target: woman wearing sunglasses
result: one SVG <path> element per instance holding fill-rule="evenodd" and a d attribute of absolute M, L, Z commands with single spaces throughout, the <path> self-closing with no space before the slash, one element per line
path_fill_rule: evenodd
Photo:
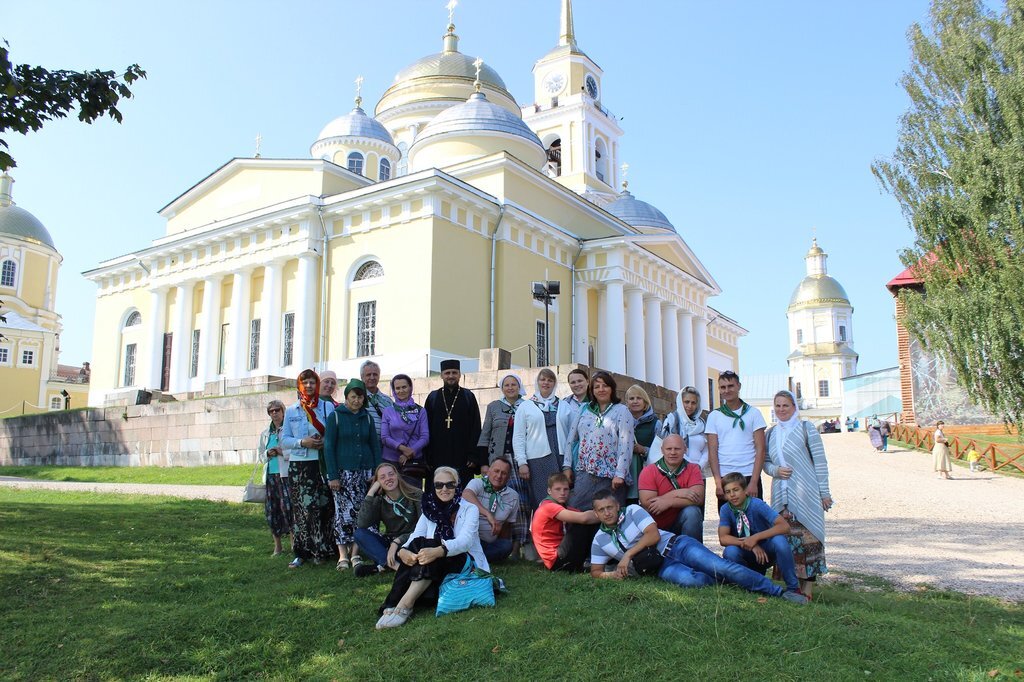
<path fill-rule="evenodd" d="M 391 590 L 380 609 L 381 616 L 376 625 L 377 629 L 398 627 L 405 624 L 412 615 L 414 606 L 421 598 L 426 602 L 436 602 L 439 586 L 447 574 L 460 572 L 465 565 L 467 552 L 472 557 L 477 567 L 489 572 L 489 565 L 482 549 L 478 535 L 479 509 L 474 505 L 462 500 L 458 471 L 449 467 L 439 467 L 434 471 L 433 485 L 429 487 L 422 500 L 422 513 L 412 534 L 396 555 L 400 563 Z"/>
<path fill-rule="evenodd" d="M 261 434 L 259 444 L 260 459 L 267 465 L 264 469 L 264 483 L 266 487 L 265 516 L 274 540 L 273 556 L 279 556 L 283 552 L 282 537 L 291 533 L 292 521 L 292 512 L 287 480 L 289 463 L 287 452 L 281 447 L 279 439 L 284 420 L 285 406 L 280 400 L 271 400 L 267 408 L 267 413 L 271 420 L 269 426 Z"/>

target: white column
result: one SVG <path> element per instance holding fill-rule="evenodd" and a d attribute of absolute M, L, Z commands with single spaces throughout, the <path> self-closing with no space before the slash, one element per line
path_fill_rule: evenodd
<path fill-rule="evenodd" d="M 265 265 L 264 272 L 263 287 L 261 297 L 261 335 L 259 365 L 259 374 L 276 375 L 280 373 L 281 349 L 280 350 L 282 313 L 282 293 L 281 289 L 282 267 L 281 262 L 272 262 Z"/>
<path fill-rule="evenodd" d="M 625 343 L 625 320 L 623 290 L 623 282 L 619 280 L 606 282 L 607 300 L 608 330 L 607 336 L 608 352 L 608 369 L 613 372 L 622 374 L 626 372 Z"/>
<path fill-rule="evenodd" d="M 680 381 L 683 387 L 688 386 L 695 386 L 694 359 L 694 350 L 693 313 L 686 311 L 681 311 L 678 318 L 680 371 Z M 696 386 L 702 395 L 706 392 L 702 386 Z"/>
<path fill-rule="evenodd" d="M 246 374 L 248 367 L 249 329 L 249 313 L 251 281 L 252 270 L 247 269 L 233 274 L 232 298 L 229 316 L 230 321 L 229 334 L 229 350 L 226 373 L 228 378 L 235 379 L 239 378 Z"/>
<path fill-rule="evenodd" d="M 625 373 L 636 379 L 644 380 L 647 376 L 645 354 L 643 308 L 643 291 L 635 287 L 626 292 L 626 328 L 625 332 L 626 354 L 626 360 Z"/>
<path fill-rule="evenodd" d="M 303 369 L 312 367 L 314 360 L 314 341 L 317 330 L 316 301 L 319 288 L 316 275 L 314 255 L 307 253 L 298 258 L 297 280 L 298 302 L 296 313 L 294 336 L 294 359 L 296 367 Z"/>
<path fill-rule="evenodd" d="M 589 328 L 588 289 L 584 284 L 577 282 L 574 289 L 574 334 L 572 350 L 573 355 L 572 362 L 580 364 L 589 364 Z"/>
<path fill-rule="evenodd" d="M 148 336 L 150 353 L 148 378 L 145 386 L 152 390 L 160 390 L 162 375 L 162 360 L 165 311 L 167 288 L 159 288 L 151 291 Z"/>
<path fill-rule="evenodd" d="M 609 366 L 609 349 L 610 341 L 608 338 L 608 323 L 609 325 L 607 294 L 606 288 L 602 288 L 598 290 L 598 318 L 596 360 L 597 366 L 606 370 Z"/>
<path fill-rule="evenodd" d="M 220 323 L 221 290 L 222 282 L 221 277 L 212 277 L 204 279 L 204 285 L 202 307 L 202 319 L 200 329 L 200 341 L 201 349 L 200 353 L 198 377 L 203 383 L 214 380 L 219 372 L 219 345 L 221 328 Z"/>
<path fill-rule="evenodd" d="M 702 394 L 707 392 L 706 389 L 708 376 L 707 343 L 707 332 L 708 322 L 706 318 L 702 317 L 695 317 L 693 324 L 694 348 L 695 380 L 700 383 L 694 384 L 700 389 Z"/>
<path fill-rule="evenodd" d="M 646 355 L 645 363 L 646 369 L 646 378 L 648 382 L 658 385 L 664 385 L 662 341 L 662 328 L 661 301 L 655 297 L 650 297 L 645 300 L 645 328 L 644 332 Z"/>
<path fill-rule="evenodd" d="M 191 334 L 192 304 L 194 283 L 189 282 L 176 286 L 176 298 L 175 315 L 173 325 L 173 357 L 171 369 L 170 386 L 171 393 L 178 393 L 188 391 L 189 373 L 191 361 Z"/>
<path fill-rule="evenodd" d="M 665 304 L 662 309 L 662 336 L 664 340 L 663 354 L 664 386 L 670 390 L 677 391 L 681 388 L 680 382 L 678 308 L 675 304 Z"/>

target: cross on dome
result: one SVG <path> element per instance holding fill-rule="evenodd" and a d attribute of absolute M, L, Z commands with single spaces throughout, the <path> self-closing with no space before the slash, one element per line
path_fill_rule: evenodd
<path fill-rule="evenodd" d="M 620 166 L 620 170 L 622 175 L 622 188 L 625 192 L 628 188 L 628 182 L 627 178 L 628 172 L 630 167 L 628 163 L 624 163 Z"/>
<path fill-rule="evenodd" d="M 361 75 L 358 75 L 354 82 L 356 86 L 355 106 L 360 109 L 362 100 L 361 95 L 361 89 L 364 79 Z"/>
<path fill-rule="evenodd" d="M 484 62 L 481 57 L 477 57 L 473 64 L 476 70 L 476 79 L 474 83 L 475 89 L 479 93 L 481 89 L 480 73 Z M 456 0 L 452 0 L 453 3 Z"/>
<path fill-rule="evenodd" d="M 262 135 L 258 132 L 255 138 L 255 151 L 254 158 L 261 158 L 261 149 Z"/>
<path fill-rule="evenodd" d="M 454 28 L 453 17 L 454 19 L 454 10 L 458 4 L 458 0 L 451 0 L 446 4 L 446 8 L 448 11 L 448 19 L 449 29 Z"/>

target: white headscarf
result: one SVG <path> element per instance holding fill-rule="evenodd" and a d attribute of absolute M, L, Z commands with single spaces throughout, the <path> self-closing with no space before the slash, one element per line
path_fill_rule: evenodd
<path fill-rule="evenodd" d="M 676 402 L 677 408 L 676 413 L 679 420 L 679 434 L 686 438 L 693 435 L 704 433 L 705 427 L 704 421 L 700 416 L 701 395 L 698 391 L 694 391 L 698 398 L 698 405 L 693 417 L 688 415 L 683 404 L 683 398 L 684 394 L 689 392 L 684 389 L 679 392 L 676 397 Z"/>
<path fill-rule="evenodd" d="M 557 379 L 547 399 L 541 396 L 539 385 L 536 389 L 531 399 L 538 407 L 543 412 L 548 412 L 554 409 L 554 405 L 558 403 L 558 398 L 556 394 L 557 388 Z"/>
<path fill-rule="evenodd" d="M 497 384 L 497 388 L 502 389 L 502 396 L 501 400 L 507 404 L 514 406 L 514 404 L 509 402 L 504 395 L 502 387 L 506 379 L 510 377 L 514 378 L 518 383 L 519 389 L 519 397 L 516 402 L 517 405 L 525 394 L 522 379 L 517 374 L 511 373 L 507 373 L 501 377 L 501 378 Z"/>
<path fill-rule="evenodd" d="M 794 407 L 794 411 L 790 418 L 786 420 L 779 419 L 775 427 L 776 431 L 772 444 L 772 451 L 779 467 L 789 467 L 785 457 L 785 445 L 791 434 L 795 432 L 798 427 L 802 428 L 802 422 L 800 418 L 798 404 L 792 392 L 788 391 L 781 391 L 790 397 Z M 783 494 L 788 493 L 788 480 L 779 478 L 780 487 Z"/>

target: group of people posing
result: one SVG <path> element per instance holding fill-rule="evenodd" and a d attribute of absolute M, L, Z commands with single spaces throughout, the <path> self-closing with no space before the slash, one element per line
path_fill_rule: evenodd
<path fill-rule="evenodd" d="M 261 438 L 260 453 L 266 462 L 267 518 L 279 554 L 283 535 L 291 534 L 294 567 L 336 559 L 338 571 L 353 568 L 358 577 L 394 571 L 393 588 L 379 610 L 378 629 L 406 623 L 416 603 L 435 598 L 444 576 L 462 571 L 468 557 L 484 572 L 495 562 L 533 556 L 549 570 L 588 572 L 596 578 L 624 579 L 633 575 L 654 575 L 685 588 L 724 582 L 805 604 L 817 576 L 826 572 L 824 514 L 832 505 L 825 454 L 817 428 L 801 419 L 792 394 L 781 390 L 773 401 L 778 422 L 769 429 L 760 413 L 741 400 L 739 376 L 729 371 L 719 375 L 720 408 L 703 412 L 699 390 L 688 386 L 678 394 L 675 410 L 659 420 L 644 388 L 634 384 L 621 400 L 612 374 L 575 368 L 568 374 L 569 394 L 558 398 L 556 374 L 546 367 L 537 373 L 534 395 L 526 397 L 521 378 L 510 372 L 498 382 L 503 396 L 481 412 L 472 391 L 463 388 L 458 360 L 441 363 L 442 385 L 419 406 L 412 400 L 412 380 L 403 374 L 392 377 L 390 397 L 379 390 L 380 367 L 368 360 L 335 402 L 336 376 L 305 370 L 298 376 L 298 401 L 287 409 L 276 400 L 267 407 L 272 422 Z M 718 506 L 720 557 L 703 545 L 704 518 L 712 484 Z M 762 470 L 772 477 L 771 506 L 763 502 Z M 772 566 L 784 589 L 764 576 Z"/>

